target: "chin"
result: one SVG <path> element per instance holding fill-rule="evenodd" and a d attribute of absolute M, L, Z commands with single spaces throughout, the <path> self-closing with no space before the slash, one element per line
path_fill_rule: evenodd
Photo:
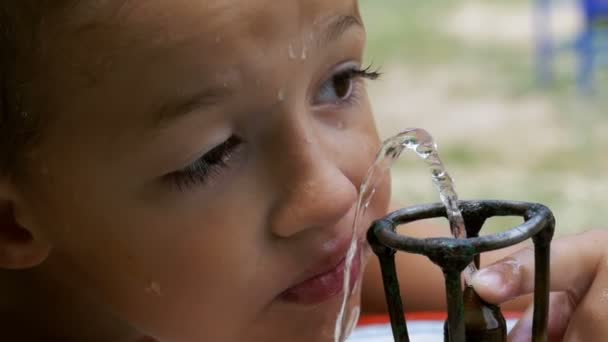
<path fill-rule="evenodd" d="M 316 305 L 303 308 L 294 305 L 290 306 L 280 305 L 272 309 L 262 321 L 258 320 L 255 326 L 244 334 L 249 342 L 334 342 L 335 328 L 337 316 L 341 305 L 342 294 L 324 302 Z M 357 287 L 351 296 L 347 305 L 347 313 L 351 313 L 355 310 L 359 311 L 360 301 L 360 291 Z M 352 315 L 347 315 L 351 317 L 348 319 L 352 319 Z"/>

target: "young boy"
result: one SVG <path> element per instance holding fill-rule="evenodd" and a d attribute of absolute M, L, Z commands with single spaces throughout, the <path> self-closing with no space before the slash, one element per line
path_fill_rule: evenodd
<path fill-rule="evenodd" d="M 332 341 L 343 276 L 343 262 L 350 236 L 357 190 L 379 145 L 362 79 L 377 77 L 362 65 L 365 33 L 355 0 L 174 0 L 170 1 L 2 0 L 0 151 L 0 340 L 12 341 Z M 573 264 L 572 272 L 553 272 L 554 289 L 570 294 L 563 321 L 551 321 L 562 334 L 571 319 L 567 336 L 594 336 L 597 341 L 608 335 L 601 322 L 607 317 L 605 234 L 593 233 L 556 243 L 554 270 Z M 527 251 L 493 268 L 500 273 L 481 272 L 474 285 L 489 300 L 500 302 L 530 291 L 531 254 Z M 389 184 L 382 185 L 366 215 L 364 225 L 387 212 Z M 358 304 L 358 292 L 350 299 L 349 308 Z M 365 298 L 383 300 L 378 292 Z M 408 259 L 400 266 L 409 269 Z"/>

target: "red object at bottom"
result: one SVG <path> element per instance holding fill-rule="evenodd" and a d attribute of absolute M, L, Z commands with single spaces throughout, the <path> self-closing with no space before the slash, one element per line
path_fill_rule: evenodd
<path fill-rule="evenodd" d="M 447 317 L 447 312 L 413 312 L 411 313 L 406 313 L 405 316 L 407 321 L 445 321 Z M 382 324 L 386 324 L 390 323 L 390 319 L 388 315 L 363 315 L 358 322 L 358 326 L 375 325 Z M 523 312 L 503 312 L 503 316 L 507 319 L 518 319 L 522 316 Z"/>

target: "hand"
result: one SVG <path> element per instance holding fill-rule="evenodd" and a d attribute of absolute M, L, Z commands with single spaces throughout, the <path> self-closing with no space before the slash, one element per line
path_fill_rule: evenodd
<path fill-rule="evenodd" d="M 549 341 L 608 341 L 608 231 L 597 230 L 555 240 L 551 246 L 550 301 L 549 314 Z M 534 248 L 526 248 L 480 271 L 472 278 L 472 284 L 481 297 L 490 303 L 499 304 L 523 295 L 533 293 L 534 285 Z M 531 341 L 532 307 L 528 307 L 522 318 L 513 329 L 509 336 L 509 341 Z"/>

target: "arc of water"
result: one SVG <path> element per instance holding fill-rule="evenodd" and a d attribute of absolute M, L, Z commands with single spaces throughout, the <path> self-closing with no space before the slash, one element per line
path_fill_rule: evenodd
<path fill-rule="evenodd" d="M 445 205 L 452 235 L 457 238 L 466 238 L 466 231 L 463 217 L 458 206 L 458 197 L 454 187 L 454 181 L 448 173 L 439 156 L 437 146 L 433 138 L 426 130 L 414 128 L 404 130 L 404 131 L 384 142 L 360 187 L 353 227 L 352 241 L 346 259 L 346 264 L 343 288 L 343 296 L 335 327 L 334 342 L 342 342 L 350 333 L 354 326 L 352 323 L 354 314 L 346 320 L 346 307 L 351 294 L 349 290 L 351 286 L 350 272 L 354 257 L 356 256 L 358 243 L 357 239 L 360 219 L 365 216 L 365 212 L 372 200 L 377 188 L 383 180 L 391 166 L 398 160 L 404 150 L 408 149 L 414 151 L 429 167 L 433 184 L 438 191 L 441 202 Z M 464 271 L 465 282 L 469 283 L 472 275 L 476 270 L 475 264 L 470 264 Z M 353 311 L 358 312 L 356 307 Z"/>

